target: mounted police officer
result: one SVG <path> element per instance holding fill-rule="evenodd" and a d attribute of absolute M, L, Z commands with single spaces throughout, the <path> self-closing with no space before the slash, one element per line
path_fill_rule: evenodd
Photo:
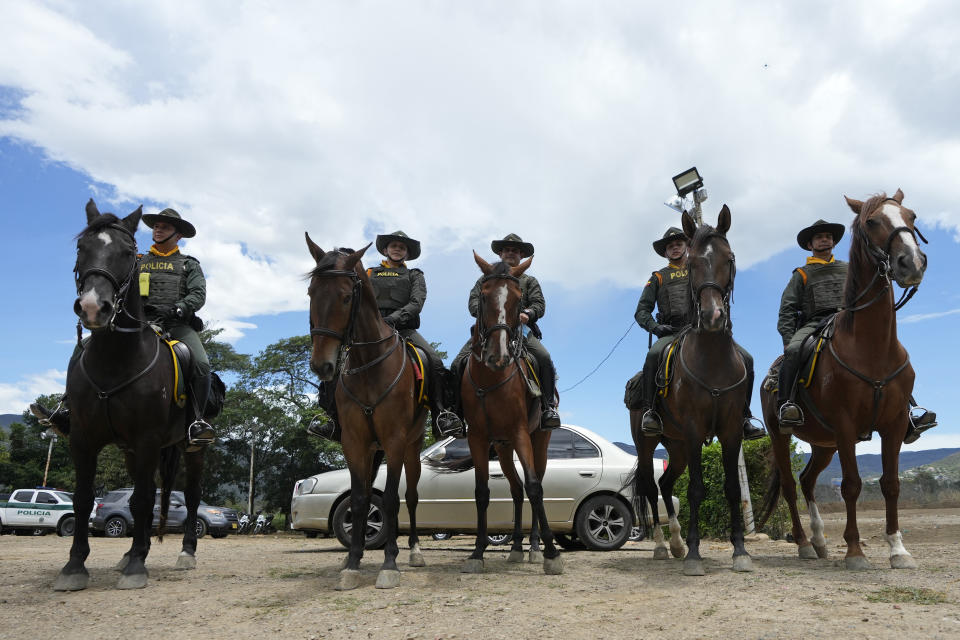
<path fill-rule="evenodd" d="M 832 251 L 844 234 L 844 225 L 820 220 L 798 232 L 797 243 L 802 249 L 812 252 L 804 266 L 796 268 L 782 294 L 777 327 L 784 343 L 784 357 L 780 368 L 777 399 L 779 423 L 789 430 L 804 423 L 802 410 L 793 400 L 793 392 L 798 372 L 801 348 L 805 340 L 814 333 L 822 321 L 842 308 L 848 263 L 835 259 Z M 924 410 L 920 416 L 910 416 L 910 426 L 905 438 L 906 443 L 915 441 L 921 433 L 937 424 L 935 413 Z"/>
<path fill-rule="evenodd" d="M 180 252 L 178 244 L 181 238 L 193 238 L 196 234 L 195 227 L 172 208 L 167 208 L 157 214 L 147 214 L 142 217 L 144 224 L 152 229 L 153 245 L 147 254 L 139 256 L 139 286 L 144 312 L 149 322 L 162 328 L 173 339 L 181 341 L 189 347 L 192 362 L 189 378 L 189 384 L 194 410 L 194 420 L 187 429 L 188 446 L 194 449 L 212 443 L 215 436 L 214 430 L 202 417 L 209 396 L 211 379 L 209 359 L 197 332 L 203 324 L 194 314 L 205 304 L 206 284 L 200 264 L 196 259 Z M 37 404 L 31 404 L 31 410 L 43 424 L 51 424 L 65 434 L 69 432 L 69 412 L 66 395 L 53 413 Z M 68 372 L 82 352 L 82 346 L 77 346 L 68 367 Z"/>
<path fill-rule="evenodd" d="M 427 376 L 429 401 L 436 434 L 463 429 L 460 420 L 448 407 L 449 372 L 445 368 L 442 360 L 430 344 L 417 330 L 420 325 L 420 315 L 427 296 L 427 290 L 424 275 L 420 269 L 408 267 L 406 263 L 417 259 L 421 252 L 420 243 L 400 230 L 393 233 L 377 235 L 376 248 L 386 259 L 378 266 L 368 268 L 367 273 L 374 291 L 379 310 L 385 322 L 396 330 L 403 339 L 412 343 L 426 354 L 430 372 Z M 308 434 L 339 441 L 340 434 L 337 422 L 337 411 L 335 403 L 335 383 L 322 383 L 318 401 L 329 419 L 325 422 L 315 419 L 307 428 Z"/>
<path fill-rule="evenodd" d="M 691 303 L 686 263 L 688 238 L 680 228 L 670 227 L 661 238 L 653 243 L 654 252 L 668 260 L 667 266 L 653 273 L 644 288 L 637 305 L 635 319 L 640 326 L 658 338 L 649 350 L 644 363 L 642 381 L 642 408 L 644 412 L 641 427 L 645 434 L 653 436 L 663 434 L 662 420 L 654 408 L 657 369 L 663 352 L 673 341 L 678 333 L 691 324 Z M 748 440 L 762 438 L 766 432 L 753 424 L 750 407 L 754 376 L 752 356 L 737 343 L 737 349 L 744 361 L 747 371 L 747 384 L 748 392 L 744 409 L 743 438 Z M 653 312 L 655 307 L 659 310 L 655 318 Z"/>
<path fill-rule="evenodd" d="M 536 360 L 539 366 L 542 411 L 540 426 L 544 429 L 554 429 L 560 426 L 561 420 L 556 408 L 555 389 L 556 370 L 550 354 L 540 340 L 541 334 L 536 322 L 545 315 L 545 299 L 538 281 L 528 271 L 519 277 L 519 285 L 521 290 L 520 321 L 525 327 L 525 336 L 524 341 L 526 349 Z M 491 241 L 491 250 L 500 257 L 501 261 L 512 267 L 517 266 L 521 260 L 534 255 L 534 247 L 531 243 L 523 241 L 518 235 L 512 233 L 500 240 Z M 465 369 L 465 362 L 472 349 L 472 340 L 469 340 L 454 359 L 450 369 L 454 372 L 455 390 L 459 393 L 459 382 Z M 483 276 L 477 281 L 470 293 L 468 307 L 471 316 L 477 317 L 479 306 Z"/>

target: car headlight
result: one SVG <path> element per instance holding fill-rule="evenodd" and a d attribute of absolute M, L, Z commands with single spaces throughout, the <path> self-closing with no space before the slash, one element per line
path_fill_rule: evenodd
<path fill-rule="evenodd" d="M 300 483 L 299 490 L 299 494 L 306 494 L 311 492 L 315 487 L 317 483 L 316 478 L 311 477 L 304 480 Z"/>
<path fill-rule="evenodd" d="M 222 511 L 218 509 L 207 508 L 203 511 L 211 515 L 222 515 Z"/>

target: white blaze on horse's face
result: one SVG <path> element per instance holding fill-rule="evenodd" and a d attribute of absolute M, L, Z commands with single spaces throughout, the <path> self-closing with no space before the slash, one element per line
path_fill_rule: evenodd
<path fill-rule="evenodd" d="M 921 282 L 926 266 L 926 260 L 913 234 L 902 231 L 897 236 L 901 242 L 903 249 L 898 255 L 891 255 L 891 265 L 894 271 L 894 275 L 897 282 L 904 286 L 913 286 Z M 895 204 L 888 202 L 882 206 L 881 213 L 888 220 L 891 229 L 909 226 L 906 219 L 905 221 L 903 208 Z M 891 252 L 895 251 L 891 246 Z"/>
<path fill-rule="evenodd" d="M 97 317 L 102 305 L 100 298 L 96 291 L 95 287 L 90 287 L 78 300 L 79 306 L 86 319 L 86 325 L 90 328 L 94 328 L 98 326 L 97 321 Z"/>
<path fill-rule="evenodd" d="M 104 246 L 108 246 L 112 243 L 112 238 L 105 230 L 97 235 L 97 238 L 103 242 Z"/>

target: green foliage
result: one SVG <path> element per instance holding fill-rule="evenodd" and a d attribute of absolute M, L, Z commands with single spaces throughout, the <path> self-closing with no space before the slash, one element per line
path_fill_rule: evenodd
<path fill-rule="evenodd" d="M 720 442 L 715 441 L 702 449 L 702 465 L 705 494 L 700 506 L 699 529 L 702 536 L 726 538 L 730 535 L 730 515 L 724 489 L 724 474 Z M 770 476 L 769 460 L 773 459 L 769 438 L 759 440 L 743 442 L 745 463 L 754 513 L 758 510 Z M 768 520 L 762 531 L 774 538 L 781 538 L 789 526 L 789 513 L 783 501 Z M 687 469 L 676 482 L 674 493 L 681 502 L 679 517 L 684 531 L 688 527 L 690 513 L 687 493 L 689 482 L 689 469 Z M 791 441 L 791 452 L 793 468 L 795 475 L 803 465 L 796 448 L 796 443 Z"/>

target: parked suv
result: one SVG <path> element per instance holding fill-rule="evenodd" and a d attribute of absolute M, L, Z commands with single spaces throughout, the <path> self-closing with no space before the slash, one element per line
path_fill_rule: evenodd
<path fill-rule="evenodd" d="M 114 538 L 132 535 L 133 517 L 128 503 L 133 493 L 133 488 L 124 488 L 109 492 L 106 496 L 95 501 L 95 509 L 88 520 L 91 532 Z M 201 500 L 198 510 L 196 529 L 197 537 L 201 538 L 209 532 L 215 538 L 222 538 L 237 530 L 238 516 L 234 509 L 208 505 Z M 167 531 L 182 531 L 187 514 L 184 495 L 181 491 L 172 491 L 167 524 Z M 161 491 L 157 489 L 154 511 L 153 530 L 159 525 Z"/>

